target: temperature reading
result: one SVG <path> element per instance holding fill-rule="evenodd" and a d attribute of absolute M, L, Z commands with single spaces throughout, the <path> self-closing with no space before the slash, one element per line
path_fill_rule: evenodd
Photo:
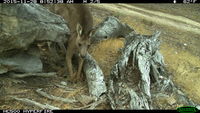
<path fill-rule="evenodd" d="M 198 0 L 183 0 L 183 3 L 194 3 Z"/>

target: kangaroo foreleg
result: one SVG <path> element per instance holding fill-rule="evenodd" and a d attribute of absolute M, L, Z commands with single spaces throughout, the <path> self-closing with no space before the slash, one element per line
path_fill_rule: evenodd
<path fill-rule="evenodd" d="M 76 75 L 76 79 L 78 80 L 83 78 L 82 77 L 81 74 L 83 65 L 84 59 L 79 56 L 79 60 L 78 71 Z"/>
<path fill-rule="evenodd" d="M 71 50 L 67 50 L 66 55 L 66 65 L 67 63 L 66 67 L 68 72 L 68 77 L 70 80 L 74 78 L 73 68 L 72 63 L 72 58 L 73 54 L 69 51 Z"/>

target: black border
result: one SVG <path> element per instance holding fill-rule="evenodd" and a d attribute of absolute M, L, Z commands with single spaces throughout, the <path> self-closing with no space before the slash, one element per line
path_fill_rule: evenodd
<path fill-rule="evenodd" d="M 176 3 L 184 3 L 184 1 L 188 2 L 186 3 L 192 3 L 190 4 L 194 3 L 190 1 L 194 1 L 194 0 L 0 0 L 1 3 L 40 3 L 42 2 L 40 1 L 44 1 L 41 3 L 45 3 L 45 4 L 50 3 L 59 3 L 59 1 L 63 1 L 63 3 L 83 3 L 85 1 L 85 3 L 172 3 L 173 5 L 174 1 L 176 1 Z M 195 2 L 195 3 L 199 3 L 200 1 L 200 0 L 195 0 Z"/>
<path fill-rule="evenodd" d="M 25 110 L 0 110 L 0 113 L 60 113 L 75 112 L 86 112 L 84 113 L 93 112 L 98 112 L 102 113 L 103 112 L 107 112 L 112 113 L 110 112 L 117 113 L 126 113 L 124 112 L 139 113 L 145 112 L 152 113 L 150 112 L 154 113 L 158 113 L 162 112 L 160 113 L 166 113 L 164 112 L 169 113 L 180 113 L 176 110 L 49 110 L 45 111 L 47 110 L 42 110 L 42 112 L 32 112 L 37 110 L 30 110 L 30 112 L 27 112 L 27 109 L 26 112 L 22 112 Z M 15 112 L 12 112 L 13 111 Z"/>
<path fill-rule="evenodd" d="M 25 112 L 23 112 L 25 111 L 21 109 L 22 110 L 0 110 L 0 113 L 62 113 L 75 112 L 75 113 L 80 112 L 85 113 L 94 112 L 92 113 L 96 112 L 103 113 L 101 112 L 105 113 L 106 112 L 113 113 L 111 112 L 116 113 L 124 113 L 128 112 L 133 113 L 141 113 L 143 112 L 148 113 L 152 113 L 150 112 L 155 113 L 181 113 L 176 110 L 43 110 L 40 112 L 33 112 L 38 110 L 31 110 L 33 109 L 27 110 L 28 109 L 24 110 L 27 111 Z M 196 113 L 200 113 L 200 110 L 196 112 Z M 187 113 L 191 113 L 193 112 L 189 112 Z M 28 111 L 30 112 L 26 112 Z"/>

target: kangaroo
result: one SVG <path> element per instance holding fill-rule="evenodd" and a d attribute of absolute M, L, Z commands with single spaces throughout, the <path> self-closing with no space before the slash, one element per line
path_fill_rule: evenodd
<path fill-rule="evenodd" d="M 80 4 L 55 4 L 51 5 L 47 5 L 44 7 L 47 7 L 51 11 L 57 14 L 62 16 L 68 23 L 70 29 L 71 35 L 67 43 L 66 60 L 66 67 L 69 74 L 69 80 L 74 82 L 80 79 L 81 77 L 81 73 L 85 56 L 86 56 L 88 48 L 89 48 L 91 41 L 90 43 L 90 38 L 92 35 L 94 30 L 92 29 L 93 25 L 93 19 L 88 7 L 86 5 Z M 73 71 L 72 58 L 74 54 L 78 54 L 79 58 L 78 59 L 78 70 L 75 74 Z"/>

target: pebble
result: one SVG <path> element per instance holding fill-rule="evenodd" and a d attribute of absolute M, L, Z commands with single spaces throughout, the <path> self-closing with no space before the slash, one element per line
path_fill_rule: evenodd
<path fill-rule="evenodd" d="M 167 99 L 167 103 L 170 105 L 172 105 L 176 103 L 176 100 L 172 97 L 170 97 Z"/>
<path fill-rule="evenodd" d="M 65 81 L 61 81 L 61 83 L 59 84 L 66 86 L 67 86 L 67 83 Z"/>

